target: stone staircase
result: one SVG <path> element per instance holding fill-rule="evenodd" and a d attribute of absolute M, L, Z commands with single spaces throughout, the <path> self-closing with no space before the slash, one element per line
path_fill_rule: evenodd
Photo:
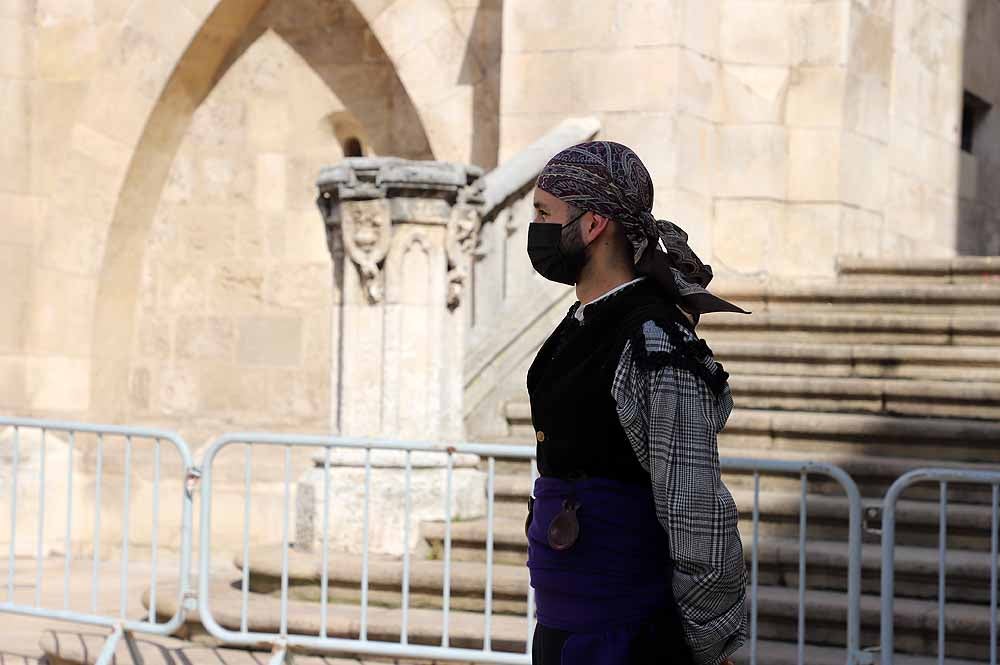
<path fill-rule="evenodd" d="M 719 441 L 721 455 L 828 462 L 843 467 L 859 485 L 866 508 L 877 508 L 887 487 L 904 472 L 923 466 L 955 466 L 1000 470 L 1000 261 L 961 259 L 946 262 L 845 262 L 836 283 L 795 287 L 741 283 L 720 285 L 719 292 L 754 311 L 752 317 L 712 315 L 698 329 L 731 374 L 737 407 Z M 946 636 L 946 663 L 968 663 L 988 661 L 990 488 L 954 485 L 949 486 Z M 795 663 L 798 603 L 800 479 L 762 475 L 759 505 L 759 662 Z M 843 663 L 846 629 L 847 503 L 837 483 L 817 477 L 808 482 L 806 568 L 806 663 Z M 924 665 L 936 660 L 938 572 L 938 491 L 930 484 L 907 491 L 897 510 L 896 641 L 899 662 Z M 502 458 L 496 465 L 492 637 L 494 648 L 520 650 L 527 634 L 524 518 L 531 481 L 528 464 Z M 482 519 L 452 523 L 449 631 L 456 645 L 482 647 L 487 523 Z M 409 639 L 416 644 L 441 642 L 444 524 L 424 521 L 418 528 L 428 547 L 410 562 Z M 397 639 L 401 619 L 402 561 L 372 557 L 369 576 L 372 634 Z M 329 562 L 330 631 L 341 636 L 358 635 L 361 559 L 338 553 Z M 293 550 L 290 557 L 290 630 L 316 633 L 321 573 L 320 554 Z M 251 629 L 267 629 L 274 623 L 280 585 L 280 547 L 250 552 Z M 877 511 L 865 533 L 862 572 L 862 646 L 873 647 L 879 643 L 879 587 L 881 568 Z M 469 432 L 469 439 L 523 445 L 534 440 L 529 408 L 522 394 L 491 406 L 505 427 Z M 726 471 L 723 476 L 739 505 L 746 558 L 750 560 L 753 477 Z M 230 579 L 216 583 L 221 624 L 238 629 L 239 586 Z M 494 367 L 484 366 L 481 375 L 511 381 Z M 504 371 L 517 372 L 520 364 L 507 360 Z M 737 662 L 749 662 L 746 648 L 737 655 Z"/>
<path fill-rule="evenodd" d="M 922 466 L 956 466 L 997 470 L 1000 462 L 1000 263 L 989 258 L 920 262 L 843 262 L 837 282 L 803 286 L 732 283 L 718 285 L 719 293 L 753 311 L 753 316 L 720 314 L 705 317 L 698 329 L 730 373 L 737 407 L 719 441 L 721 456 L 822 461 L 842 466 L 858 483 L 866 508 L 877 508 L 888 486 L 903 473 Z M 952 485 L 949 490 L 947 582 L 946 651 L 949 658 L 988 659 L 990 487 Z M 934 484 L 908 490 L 897 511 L 897 650 L 920 655 L 936 653 L 939 492 Z M 827 647 L 842 646 L 845 632 L 847 503 L 837 483 L 818 479 L 808 482 L 807 642 Z M 760 635 L 773 643 L 795 641 L 797 619 L 799 478 L 761 477 L 760 516 Z M 878 645 L 880 552 L 876 522 L 866 530 L 862 582 L 863 645 Z M 741 526 L 749 562 L 753 477 L 743 473 L 723 473 L 741 510 Z M 533 432 L 528 405 L 523 397 L 507 402 L 502 409 L 509 427 L 507 441 L 530 441 Z M 503 485 L 511 519 L 528 491 L 525 480 Z M 473 557 L 484 525 L 466 524 L 459 540 Z M 512 518 L 509 537 L 523 541 Z M 439 536 L 432 525 L 427 536 Z"/>

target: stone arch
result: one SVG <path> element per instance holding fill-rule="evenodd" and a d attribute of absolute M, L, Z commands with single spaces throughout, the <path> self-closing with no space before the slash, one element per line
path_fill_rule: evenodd
<path fill-rule="evenodd" d="M 161 118 L 189 116 L 216 78 L 226 56 L 268 0 L 136 0 L 130 3 L 116 32 L 108 34 L 100 65 L 64 149 L 64 159 L 52 169 L 53 192 L 45 202 L 40 248 L 30 276 L 30 309 L 24 334 L 24 351 L 30 359 L 27 407 L 30 413 L 78 417 L 109 416 L 114 412 L 91 408 L 91 395 L 102 395 L 105 402 L 126 390 L 121 370 L 105 356 L 109 350 L 125 349 L 130 335 L 128 298 L 104 298 L 117 285 L 126 290 L 137 269 L 132 249 L 144 243 L 144 225 L 115 214 L 121 200 L 145 188 L 131 185 L 160 178 L 169 165 L 169 151 L 138 150 L 152 136 L 160 146 L 176 141 L 177 124 Z M 425 66 L 431 46 L 446 55 L 467 52 L 458 23 L 446 21 L 448 5 L 444 0 L 353 0 L 392 62 L 408 64 L 395 70 L 417 108 L 436 158 L 462 160 L 469 151 L 468 119 L 475 104 L 470 90 L 455 84 L 479 78 L 481 74 L 466 75 L 467 54 L 461 66 Z M 140 200 L 127 203 L 140 211 L 153 202 Z M 182 60 L 201 63 L 199 67 L 178 67 Z M 100 340 L 100 357 L 95 359 L 94 340 Z"/>
<path fill-rule="evenodd" d="M 135 139 L 130 159 L 122 159 L 119 188 L 108 182 L 106 192 L 119 191 L 117 199 L 107 194 L 113 205 L 104 212 L 108 220 L 103 260 L 95 267 L 93 330 L 91 357 L 89 417 L 115 421 L 122 419 L 129 389 L 129 368 L 137 305 L 141 292 L 140 275 L 150 227 L 168 172 L 195 110 L 233 63 L 259 37 L 260 29 L 255 19 L 272 6 L 264 0 L 223 0 L 216 2 L 181 54 L 154 104 L 149 105 L 148 119 Z M 431 157 L 421 122 L 408 98 L 396 102 L 409 112 L 409 119 L 399 124 L 409 129 L 412 140 L 404 141 L 403 152 L 413 157 Z M 350 99 L 346 81 L 339 79 L 331 63 L 315 63 L 315 56 L 293 40 L 291 44 L 329 86 Z M 372 139 L 374 151 L 388 151 L 393 141 L 383 131 Z M 376 42 L 368 46 L 374 57 L 388 58 Z M 304 5 L 308 2 L 282 2 L 282 7 Z M 126 27 L 121 39 L 135 39 Z"/>

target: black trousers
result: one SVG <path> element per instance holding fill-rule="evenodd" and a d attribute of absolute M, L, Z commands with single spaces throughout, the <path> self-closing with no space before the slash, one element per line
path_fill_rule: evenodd
<path fill-rule="evenodd" d="M 630 644 L 630 665 L 690 665 L 693 661 L 688 647 L 682 635 L 678 619 L 675 613 L 668 610 L 663 610 L 651 618 L 646 630 L 641 631 Z M 544 626 L 537 622 L 533 635 L 532 650 L 532 665 L 565 665 L 561 661 L 562 647 L 572 633 Z M 584 663 L 566 665 L 588 665 Z"/>

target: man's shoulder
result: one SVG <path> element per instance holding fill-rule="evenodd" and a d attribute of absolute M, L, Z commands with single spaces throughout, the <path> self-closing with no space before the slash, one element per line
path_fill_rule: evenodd
<path fill-rule="evenodd" d="M 728 379 L 728 374 L 714 357 L 713 353 L 706 343 L 689 327 L 673 316 L 644 316 L 632 326 L 629 336 L 629 344 L 632 360 L 638 367 L 647 371 L 662 369 L 669 366 L 689 371 L 705 380 L 714 391 L 722 391 Z"/>
<path fill-rule="evenodd" d="M 638 321 L 632 325 L 629 335 L 629 340 L 633 346 L 638 346 L 649 353 L 662 352 L 671 352 L 684 345 L 685 342 L 696 341 L 697 337 L 678 322 L 665 317 L 650 317 Z"/>

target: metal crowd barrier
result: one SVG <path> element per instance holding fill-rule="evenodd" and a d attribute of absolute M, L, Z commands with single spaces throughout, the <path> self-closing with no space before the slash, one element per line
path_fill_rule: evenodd
<path fill-rule="evenodd" d="M 131 633 L 170 634 L 181 626 L 190 610 L 197 609 L 205 629 L 225 645 L 252 648 L 270 647 L 275 665 L 295 651 L 343 652 L 379 656 L 529 665 L 534 621 L 534 597 L 525 581 L 524 650 L 515 652 L 497 649 L 492 639 L 495 610 L 493 599 L 496 459 L 534 461 L 535 446 L 464 444 L 250 433 L 229 433 L 216 439 L 205 453 L 201 469 L 194 466 L 187 445 L 176 435 L 159 430 L 20 419 L 0 418 L 0 427 L 30 428 L 69 433 L 71 457 L 76 432 L 97 435 L 95 506 L 100 508 L 105 438 L 124 445 L 125 458 L 120 611 L 115 615 L 98 612 L 96 581 L 100 543 L 95 543 L 92 565 L 94 585 L 89 612 L 69 609 L 72 505 L 67 506 L 67 559 L 64 577 L 64 608 L 42 607 L 40 600 L 43 524 L 38 531 L 36 598 L 31 606 L 14 602 L 14 548 L 11 544 L 7 603 L 0 603 L 0 610 L 101 626 L 113 629 L 96 664 L 107 665 L 118 643 L 124 638 L 134 659 L 141 664 Z M 413 453 L 442 455 L 445 479 L 440 641 L 438 645 L 414 644 L 409 641 L 411 548 L 403 546 L 399 639 L 371 639 L 369 632 L 370 587 L 369 524 L 378 517 L 370 514 L 372 452 L 384 450 L 404 452 L 405 516 L 402 538 L 405 545 L 413 528 L 411 490 Z M 857 486 L 841 468 L 821 463 L 721 458 L 721 470 L 752 473 L 754 487 L 752 513 L 749 662 L 757 663 L 760 500 L 760 475 L 798 476 L 801 480 L 798 528 L 799 548 L 797 662 L 805 663 L 806 619 L 806 548 L 808 519 L 807 480 L 812 474 L 832 479 L 842 487 L 849 503 L 848 566 L 847 663 L 859 663 L 862 504 Z M 452 564 L 452 499 L 455 455 L 473 454 L 486 461 L 487 517 L 481 648 L 455 647 L 450 632 Z M 331 610 L 328 596 L 331 520 L 330 453 L 338 448 L 364 451 L 363 541 L 357 629 L 355 638 L 330 636 L 327 628 Z M 292 493 L 292 450 L 298 447 L 317 450 L 323 457 L 322 531 L 320 599 L 316 606 L 319 626 L 315 634 L 296 634 L 289 630 L 289 560 Z M 250 630 L 250 534 L 253 448 L 278 447 L 284 455 L 281 533 L 280 609 L 277 630 Z M 232 617 L 220 622 L 213 610 L 212 564 L 213 478 L 219 452 L 236 445 L 245 445 L 242 561 L 238 629 Z M 152 580 L 148 616 L 142 620 L 126 618 L 129 547 L 130 458 L 134 438 L 153 439 L 154 445 Z M 157 545 L 155 521 L 159 512 L 160 441 L 172 444 L 180 455 L 185 474 L 181 503 L 182 515 L 178 610 L 168 621 L 156 620 Z M 197 594 L 190 594 L 188 577 L 192 534 L 192 481 L 201 478 L 199 581 Z M 12 540 L 17 528 L 17 445 L 15 441 L 11 495 Z M 39 478 L 42 488 L 46 482 L 43 444 Z M 94 538 L 100 539 L 100 510 L 95 511 Z M 886 534 L 891 534 L 891 509 L 886 512 Z M 994 550 L 996 545 L 996 513 L 994 509 Z M 72 463 L 66 480 L 72 484 Z"/>
<path fill-rule="evenodd" d="M 753 472 L 754 486 L 752 513 L 750 615 L 750 641 L 747 646 L 751 665 L 756 665 L 758 654 L 758 589 L 759 567 L 760 473 L 776 475 L 798 475 L 800 479 L 800 495 L 798 537 L 798 546 L 797 663 L 805 665 L 806 609 L 806 552 L 808 517 L 807 496 L 809 475 L 825 476 L 837 482 L 843 489 L 849 505 L 848 524 L 848 590 L 846 656 L 847 665 L 861 662 L 860 637 L 861 565 L 862 541 L 862 505 L 860 492 L 856 484 L 845 471 L 834 465 L 822 463 L 722 457 L 719 462 L 723 471 Z"/>
<path fill-rule="evenodd" d="M 289 649 L 341 650 L 359 654 L 436 659 L 453 659 L 494 663 L 530 664 L 531 636 L 534 626 L 531 587 L 525 589 L 528 600 L 526 647 L 524 654 L 492 650 L 490 641 L 494 532 L 493 518 L 495 458 L 535 460 L 534 446 L 466 444 L 447 446 L 438 443 L 246 433 L 226 435 L 216 440 L 206 453 L 202 472 L 200 602 L 200 615 L 208 632 L 229 645 L 250 646 L 272 643 L 275 663 L 282 661 Z M 441 646 L 407 644 L 410 555 L 408 548 L 404 549 L 400 638 L 397 642 L 371 641 L 366 634 L 368 606 L 368 499 L 371 481 L 371 454 L 372 450 L 395 450 L 407 452 L 406 481 L 408 497 L 411 468 L 408 458 L 412 452 L 435 452 L 448 457 L 442 605 Z M 290 452 L 297 445 L 326 450 L 325 469 L 329 469 L 329 450 L 336 447 L 366 450 L 364 529 L 359 639 L 333 638 L 326 636 L 328 551 L 330 486 L 324 486 L 322 568 L 319 635 L 290 635 L 287 622 L 288 590 L 289 505 L 291 501 Z M 214 618 L 211 607 L 210 572 L 213 461 L 223 448 L 237 444 L 248 445 L 245 465 L 247 490 L 251 482 L 248 450 L 254 445 L 280 446 L 285 448 L 284 514 L 282 527 L 281 626 L 277 633 L 252 632 L 247 629 L 248 598 L 249 490 L 245 506 L 240 631 L 225 628 Z M 482 650 L 449 647 L 448 623 L 451 558 L 451 525 L 450 504 L 453 454 L 470 453 L 487 459 L 487 523 L 484 637 Z M 760 474 L 800 475 L 798 622 L 798 663 L 804 663 L 807 517 L 807 476 L 823 475 L 841 484 L 849 503 L 847 655 L 851 664 L 859 651 L 862 503 L 856 483 L 841 469 L 829 464 L 722 458 L 722 470 L 752 472 L 754 479 L 753 534 L 751 549 L 751 663 L 757 663 L 757 647 Z M 410 524 L 408 499 L 404 543 L 408 538 Z"/>
<path fill-rule="evenodd" d="M 948 482 L 958 483 L 990 485 L 992 489 L 991 518 L 990 588 L 989 627 L 990 632 L 989 665 L 997 665 L 998 625 L 997 609 L 998 603 L 998 528 L 1000 524 L 1000 473 L 957 469 L 925 468 L 911 471 L 898 478 L 887 491 L 883 504 L 882 526 L 881 601 L 881 665 L 894 665 L 894 599 L 896 511 L 898 499 L 907 488 L 918 483 L 937 482 L 940 490 L 939 507 L 938 596 L 937 657 L 939 663 L 945 663 L 946 627 L 947 504 Z"/>
<path fill-rule="evenodd" d="M 108 665 L 113 657 L 117 645 L 123 638 L 135 662 L 142 663 L 132 633 L 169 635 L 175 632 L 185 620 L 191 547 L 192 496 L 187 482 L 194 469 L 188 446 L 177 434 L 157 429 L 96 425 L 71 422 L 1 417 L 0 428 L 12 428 L 9 500 L 9 530 L 10 536 L 6 602 L 0 602 L 0 611 L 36 617 L 107 627 L 112 630 L 94 665 Z M 134 444 L 143 440 L 151 441 L 153 448 L 152 526 L 150 596 L 148 613 L 144 619 L 131 619 L 126 616 L 130 591 L 128 583 L 132 456 Z M 160 465 L 162 444 L 173 446 L 186 475 L 180 479 L 184 489 L 179 497 L 181 516 L 178 611 L 166 621 L 159 621 L 155 611 L 159 569 Z M 75 609 L 71 607 L 70 586 L 73 557 L 72 537 L 74 522 L 74 460 L 81 452 L 77 447 L 77 434 L 87 434 L 96 437 L 95 451 L 96 465 L 94 480 L 93 552 L 88 563 L 91 574 L 89 607 Z M 15 601 L 15 584 L 17 549 L 18 497 L 25 488 L 20 486 L 18 475 L 21 469 L 21 435 L 26 430 L 37 430 L 40 434 L 37 483 L 38 493 L 37 532 L 34 543 L 35 555 L 34 598 L 30 604 Z M 114 614 L 98 609 L 98 596 L 102 563 L 100 557 L 102 543 L 101 522 L 102 502 L 112 490 L 106 486 L 105 469 L 107 445 L 120 447 L 124 456 L 122 498 L 120 596 L 118 612 Z M 47 483 L 64 481 L 66 490 L 62 607 L 45 607 L 42 601 Z M 60 432 L 68 437 L 66 478 L 48 479 L 46 471 L 48 446 L 45 435 L 50 432 Z"/>
<path fill-rule="evenodd" d="M 470 444 L 449 445 L 431 442 L 404 442 L 390 440 L 246 433 L 232 433 L 216 439 L 205 453 L 201 480 L 199 614 L 206 631 L 227 645 L 249 647 L 270 644 L 272 648 L 272 665 L 282 662 L 291 650 L 342 651 L 357 654 L 402 658 L 457 660 L 516 665 L 530 665 L 531 635 L 533 631 L 533 593 L 527 585 L 526 650 L 520 653 L 495 650 L 491 642 L 493 570 L 495 462 L 497 458 L 534 460 L 534 446 Z M 439 646 L 412 644 L 408 642 L 410 575 L 410 551 L 404 546 L 401 621 L 398 641 L 375 641 L 368 637 L 369 593 L 369 525 L 372 518 L 369 509 L 373 450 L 404 451 L 406 493 L 404 543 L 408 541 L 411 518 L 410 483 L 412 475 L 411 455 L 415 452 L 440 454 L 446 458 L 445 524 L 441 626 L 441 642 Z M 453 458 L 457 454 L 472 454 L 487 459 L 487 525 L 482 649 L 451 647 L 449 632 L 451 556 Z M 327 636 L 328 612 L 328 540 L 331 526 L 329 522 L 331 495 L 329 488 L 330 450 L 335 448 L 365 450 L 365 493 L 358 639 Z M 325 450 L 324 475 L 322 569 L 318 635 L 291 634 L 288 629 L 289 577 L 289 508 L 291 504 L 291 451 L 294 446 Z M 270 633 L 248 630 L 250 489 L 252 481 L 250 467 L 252 446 L 276 446 L 284 448 L 284 507 L 281 529 L 283 554 L 281 578 L 279 631 Z M 211 580 L 213 463 L 222 449 L 239 443 L 247 446 L 244 464 L 246 492 L 241 580 L 240 630 L 223 627 L 213 614 Z"/>

